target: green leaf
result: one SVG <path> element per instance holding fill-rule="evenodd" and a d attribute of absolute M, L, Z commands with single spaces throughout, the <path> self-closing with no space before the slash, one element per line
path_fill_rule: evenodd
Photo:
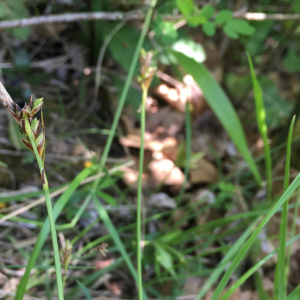
<path fill-rule="evenodd" d="M 236 254 L 248 238 L 253 231 L 255 227 L 259 221 L 260 218 L 257 218 L 243 233 L 226 254 L 205 283 L 202 287 L 199 293 L 195 299 L 195 300 L 199 300 L 202 299 L 209 290 L 218 279 L 219 277 L 227 266 L 230 261 Z"/>
<path fill-rule="evenodd" d="M 231 20 L 232 20 L 233 16 L 231 11 L 229 10 L 223 10 L 221 11 L 220 11 L 216 17 L 214 22 L 215 22 L 216 25 L 220 25 L 225 23 Z"/>
<path fill-rule="evenodd" d="M 253 243 L 256 239 L 262 229 L 283 204 L 286 200 L 290 198 L 296 188 L 298 188 L 300 184 L 300 174 L 298 174 L 284 194 L 283 194 L 274 206 L 273 206 L 254 232 L 250 237 L 243 245 L 239 251 L 235 256 L 231 264 L 224 275 L 222 279 L 215 290 L 211 300 L 218 300 L 224 290 L 226 285 L 231 277 L 234 271 L 243 258 L 250 248 Z"/>
<path fill-rule="evenodd" d="M 299 285 L 288 295 L 287 300 L 298 300 L 300 296 L 300 285 Z"/>
<path fill-rule="evenodd" d="M 195 8 L 195 4 L 194 6 L 193 0 L 177 0 L 177 6 L 182 15 L 187 16 L 191 14 L 194 10 Z"/>
<path fill-rule="evenodd" d="M 204 62 L 206 58 L 206 54 L 204 49 L 201 44 L 195 42 L 191 39 L 182 39 L 173 44 L 172 49 L 178 52 L 184 53 L 187 56 L 194 59 L 195 60 L 200 63 Z"/>
<path fill-rule="evenodd" d="M 108 194 L 100 190 L 99 190 L 95 193 L 97 193 L 97 195 L 104 199 L 105 202 L 110 205 L 115 206 L 117 205 L 117 202 L 115 198 Z"/>
<path fill-rule="evenodd" d="M 263 95 L 262 90 L 256 76 L 250 55 L 247 53 L 251 74 L 253 85 L 255 104 L 257 122 L 258 126 L 263 142 L 263 146 L 265 159 L 267 180 L 267 185 L 268 199 L 270 200 L 272 188 L 272 176 L 271 155 L 270 150 L 268 142 L 268 129 L 266 123 L 266 113 L 264 108 Z"/>
<path fill-rule="evenodd" d="M 254 27 L 255 25 L 255 32 L 249 39 L 246 45 L 246 48 L 250 55 L 252 56 L 256 54 L 261 53 L 265 50 L 266 44 L 265 42 L 269 34 L 273 27 L 274 23 L 274 21 L 268 20 L 267 20 L 259 22 L 255 22 Z"/>
<path fill-rule="evenodd" d="M 0 161 L 0 167 L 7 168 L 9 167 L 4 163 L 5 162 Z"/>
<path fill-rule="evenodd" d="M 175 277 L 176 275 L 174 270 L 173 261 L 172 255 L 167 251 L 163 248 L 162 244 L 156 243 L 154 244 L 155 248 L 155 257 L 156 261 L 168 271 L 171 275 Z"/>
<path fill-rule="evenodd" d="M 255 32 L 255 28 L 248 23 L 248 22 L 244 20 L 240 20 L 234 19 L 236 20 L 232 20 L 229 22 L 227 23 L 231 24 L 231 26 L 235 27 L 236 32 L 243 35 L 251 35 Z"/>
<path fill-rule="evenodd" d="M 230 23 L 227 23 L 223 28 L 224 33 L 229 37 L 233 39 L 237 39 L 239 36 L 235 30 L 236 29 L 228 24 Z"/>
<path fill-rule="evenodd" d="M 76 280 L 77 283 L 85 296 L 87 300 L 92 300 L 92 296 L 88 288 L 82 283 L 78 280 Z"/>
<path fill-rule="evenodd" d="M 236 290 L 252 275 L 259 269 L 271 258 L 279 251 L 279 247 L 278 247 L 267 255 L 253 266 L 245 273 L 241 276 L 240 276 L 238 280 L 230 286 L 222 296 L 219 300 L 227 300 L 234 292 Z M 294 298 L 294 296 L 299 293 L 300 289 L 299 285 L 294 291 L 290 293 L 287 299 L 290 300 L 298 300 L 300 295 Z M 291 246 L 293 242 L 300 238 L 300 234 L 290 239 L 286 244 L 286 246 Z M 298 289 L 298 293 L 297 292 Z"/>
<path fill-rule="evenodd" d="M 200 16 L 203 16 L 206 20 L 210 19 L 213 15 L 215 11 L 215 10 L 212 6 L 208 5 L 206 5 L 202 7 L 200 14 Z"/>
<path fill-rule="evenodd" d="M 230 37 L 234 39 L 238 38 L 239 34 L 242 35 L 251 35 L 255 32 L 255 28 L 250 25 L 249 24 L 247 21 L 243 20 L 234 20 L 236 19 L 229 21 L 224 27 L 223 29 L 226 34 Z"/>
<path fill-rule="evenodd" d="M 23 28 L 14 28 L 13 27 L 12 32 L 15 37 L 25 41 L 26 40 L 27 40 L 31 32 L 31 28 L 29 27 L 25 27 Z"/>
<path fill-rule="evenodd" d="M 200 25 L 204 24 L 208 21 L 207 20 L 203 15 L 202 17 L 199 13 L 198 15 L 192 15 L 194 16 L 187 17 L 187 22 L 190 27 L 196 27 Z"/>
<path fill-rule="evenodd" d="M 211 36 L 213 36 L 215 34 L 216 30 L 214 23 L 210 22 L 208 22 L 204 24 L 203 27 L 203 31 L 204 31 L 206 35 Z"/>
<path fill-rule="evenodd" d="M 221 122 L 230 137 L 245 160 L 248 164 L 258 183 L 261 184 L 261 179 L 253 159 L 249 151 L 244 132 L 240 121 L 230 101 L 222 89 L 209 72 L 204 66 L 193 59 L 182 53 L 174 51 L 172 53 L 178 62 L 186 72 L 192 76 L 202 90 L 206 100 Z"/>
<path fill-rule="evenodd" d="M 284 59 L 284 63 L 288 71 L 292 72 L 296 72 L 300 71 L 300 57 L 296 52 L 294 49 L 290 48 L 288 53 L 285 57 Z"/>
<path fill-rule="evenodd" d="M 162 20 L 161 16 L 159 15 L 158 15 L 154 23 L 153 29 L 155 33 L 155 37 L 159 39 L 163 44 L 168 44 L 176 41 L 178 34 L 178 32 L 174 26 L 175 25 L 171 22 Z"/>

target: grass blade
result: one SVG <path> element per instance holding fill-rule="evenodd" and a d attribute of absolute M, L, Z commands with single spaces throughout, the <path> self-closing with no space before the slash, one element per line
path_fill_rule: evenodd
<path fill-rule="evenodd" d="M 85 296 L 87 300 L 92 300 L 92 297 L 90 292 L 88 288 L 78 280 L 76 280 L 77 283 Z"/>
<path fill-rule="evenodd" d="M 287 300 L 298 300 L 300 297 L 300 285 L 298 285 L 297 288 L 296 288 L 288 295 Z"/>
<path fill-rule="evenodd" d="M 264 146 L 264 152 L 266 168 L 267 178 L 267 190 L 268 200 L 271 196 L 272 186 L 272 176 L 271 155 L 270 150 L 268 142 L 267 130 L 267 126 L 265 121 L 266 113 L 264 107 L 262 90 L 256 76 L 250 55 L 247 53 L 251 74 L 253 85 L 255 103 L 257 122 L 260 133 L 261 134 Z"/>
<path fill-rule="evenodd" d="M 287 275 L 288 275 L 286 263 L 285 247 L 286 241 L 288 217 L 288 199 L 283 205 L 283 209 L 281 217 L 279 245 L 279 253 L 275 276 L 278 278 L 275 280 L 274 289 L 274 299 L 278 299 L 282 300 L 286 299 L 287 289 Z M 285 170 L 284 191 L 286 191 L 288 187 L 289 183 L 290 164 L 291 148 L 292 136 L 295 119 L 295 115 L 291 122 L 288 136 L 287 149 Z"/>
<path fill-rule="evenodd" d="M 208 291 L 216 281 L 227 266 L 227 264 L 238 251 L 245 242 L 249 236 L 252 232 L 255 226 L 256 226 L 260 219 L 260 217 L 253 222 L 241 236 L 235 243 L 227 253 L 219 264 L 219 265 L 213 272 L 208 279 L 195 299 L 195 300 L 199 300 L 203 298 Z"/>
<path fill-rule="evenodd" d="M 103 207 L 98 199 L 93 195 L 93 199 L 99 215 L 102 219 L 111 237 L 116 245 L 127 265 L 135 281 L 138 282 L 138 279 L 136 271 L 130 258 L 119 236 L 117 231 L 110 218 L 107 212 Z M 147 297 L 145 293 L 144 294 L 144 298 L 147 299 Z"/>
<path fill-rule="evenodd" d="M 226 292 L 220 299 L 221 300 L 225 300 L 229 298 L 247 279 L 251 276 L 263 265 L 277 253 L 279 252 L 279 247 L 278 247 L 267 255 L 260 261 L 258 262 L 253 266 L 236 281 Z M 299 234 L 293 238 L 286 243 L 286 246 L 292 245 L 293 242 L 300 238 L 300 234 Z M 289 298 L 294 291 L 289 295 L 288 300 L 290 300 L 290 298 Z M 300 287 L 299 290 L 300 292 Z"/>
<path fill-rule="evenodd" d="M 295 190 L 300 184 L 300 174 L 294 179 L 294 180 L 286 191 L 272 208 L 262 221 L 254 232 L 240 250 L 237 254 L 217 287 L 211 299 L 212 300 L 217 300 L 220 296 L 223 291 L 233 272 L 242 259 L 250 248 L 252 244 L 257 237 L 262 228 L 264 227 L 271 218 L 284 203 L 292 194 Z"/>
<path fill-rule="evenodd" d="M 244 132 L 240 121 L 233 107 L 225 93 L 209 72 L 204 66 L 193 59 L 177 51 L 171 51 L 172 55 L 174 55 L 176 59 L 183 69 L 192 76 L 202 90 L 206 100 L 226 130 L 228 134 L 245 160 L 248 164 L 258 183 L 261 185 L 261 179 L 256 166 L 248 148 Z"/>

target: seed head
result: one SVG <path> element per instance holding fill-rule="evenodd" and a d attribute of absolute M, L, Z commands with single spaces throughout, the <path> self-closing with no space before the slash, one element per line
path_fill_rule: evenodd
<path fill-rule="evenodd" d="M 153 76 L 156 70 L 156 68 L 152 66 L 151 67 L 151 63 L 153 58 L 153 51 L 147 52 L 142 48 L 141 50 L 140 61 L 140 73 L 139 80 L 141 84 L 142 88 L 144 88 L 149 89 Z"/>
<path fill-rule="evenodd" d="M 1 101 L 4 106 L 9 112 L 13 117 L 18 124 L 21 132 L 26 135 L 26 139 L 22 138 L 21 137 L 21 141 L 25 144 L 27 148 L 34 152 L 30 141 L 29 136 L 32 136 L 38 151 L 39 155 L 42 157 L 44 153 L 45 145 L 45 136 L 44 131 L 39 135 L 40 127 L 40 121 L 36 119 L 33 119 L 33 117 L 41 108 L 43 104 L 43 98 L 36 99 L 33 103 L 32 99 L 32 95 L 29 99 L 28 104 L 25 102 L 21 102 L 15 103 L 10 96 L 0 81 L 0 97 Z M 30 125 L 29 130 L 30 131 L 26 130 L 26 121 L 27 119 Z"/>

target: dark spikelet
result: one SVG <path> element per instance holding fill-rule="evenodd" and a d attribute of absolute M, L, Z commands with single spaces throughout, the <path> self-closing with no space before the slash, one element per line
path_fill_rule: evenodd
<path fill-rule="evenodd" d="M 44 135 L 41 140 L 39 142 L 37 146 L 37 150 L 39 154 L 40 157 L 42 157 L 44 146 L 44 142 L 45 140 Z"/>
<path fill-rule="evenodd" d="M 9 95 L 1 82 L 0 83 L 0 99 L 2 103 L 5 107 L 11 109 L 9 110 L 14 111 L 16 106 L 16 105 Z"/>
<path fill-rule="evenodd" d="M 41 174 L 41 178 L 44 185 L 45 183 L 45 172 L 44 168 L 42 168 Z"/>
<path fill-rule="evenodd" d="M 29 141 L 22 138 L 21 139 L 21 140 L 26 147 L 33 152 L 34 152 L 34 151 L 30 142 Z"/>

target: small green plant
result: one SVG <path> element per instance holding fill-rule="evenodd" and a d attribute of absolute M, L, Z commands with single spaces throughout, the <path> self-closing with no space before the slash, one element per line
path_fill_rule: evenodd
<path fill-rule="evenodd" d="M 220 190 L 216 198 L 216 202 L 215 205 L 217 207 L 215 208 L 228 210 L 230 207 L 232 202 L 232 198 L 236 190 L 236 186 L 229 182 L 226 182 L 222 181 L 215 187 Z"/>
<path fill-rule="evenodd" d="M 247 21 L 241 20 L 233 19 L 233 15 L 231 11 L 226 9 L 219 11 L 213 19 L 213 17 L 215 14 L 215 9 L 210 5 L 204 5 L 200 10 L 193 2 L 193 0 L 177 0 L 177 6 L 179 10 L 182 14 L 188 25 L 192 27 L 197 27 L 201 25 L 203 30 L 206 35 L 211 36 L 215 35 L 217 27 L 221 27 L 226 35 L 232 39 L 236 39 L 243 35 L 249 36 L 253 34 L 255 30 Z"/>

